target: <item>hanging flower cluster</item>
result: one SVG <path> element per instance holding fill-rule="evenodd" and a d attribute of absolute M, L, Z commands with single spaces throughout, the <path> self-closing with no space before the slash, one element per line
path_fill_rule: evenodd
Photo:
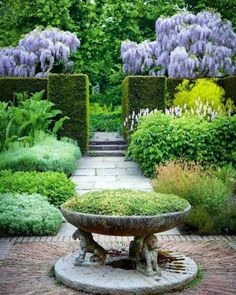
<path fill-rule="evenodd" d="M 236 73 L 236 35 L 233 30 L 231 22 L 222 20 L 219 14 L 204 11 L 195 15 L 191 13 L 185 12 L 175 15 L 169 18 L 159 18 L 156 22 L 156 41 L 151 42 L 145 41 L 140 44 L 129 41 L 123 41 L 121 48 L 121 52 L 123 63 L 123 69 L 124 73 L 133 74 L 146 74 L 154 76 L 165 75 L 171 77 L 192 78 L 204 76 L 218 76 L 231 75 Z"/>
<path fill-rule="evenodd" d="M 80 42 L 74 33 L 63 31 L 56 28 L 51 28 L 44 30 L 36 29 L 26 35 L 24 39 L 20 40 L 18 46 L 14 48 L 0 48 L 0 76 L 9 76 L 34 77 L 32 76 L 41 77 L 46 77 L 56 63 L 62 62 L 66 70 L 72 67 L 72 63 L 69 59 L 71 52 L 75 52 L 80 45 Z"/>

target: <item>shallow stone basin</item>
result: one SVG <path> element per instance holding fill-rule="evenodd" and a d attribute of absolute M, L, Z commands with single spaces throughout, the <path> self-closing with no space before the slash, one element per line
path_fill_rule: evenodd
<path fill-rule="evenodd" d="M 189 213 L 191 209 L 191 206 L 188 206 L 185 210 L 181 211 L 162 214 L 154 216 L 113 216 L 103 215 L 87 214 L 79 212 L 71 211 L 62 207 L 61 210 L 63 215 L 68 222 L 80 229 L 87 232 L 107 235 L 122 236 L 139 236 L 157 233 L 168 230 L 174 227 L 183 221 L 184 219 Z"/>

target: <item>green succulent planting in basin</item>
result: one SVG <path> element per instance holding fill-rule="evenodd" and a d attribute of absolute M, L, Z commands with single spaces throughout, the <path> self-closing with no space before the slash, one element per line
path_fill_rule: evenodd
<path fill-rule="evenodd" d="M 178 197 L 172 194 L 163 194 L 152 192 L 137 191 L 127 190 L 107 190 L 101 191 L 87 193 L 81 196 L 72 198 L 70 199 L 62 205 L 63 208 L 83 213 L 96 214 L 100 215 L 123 216 L 153 216 L 161 214 L 179 211 L 183 211 L 185 209 L 190 205 L 188 201 L 184 199 Z"/>

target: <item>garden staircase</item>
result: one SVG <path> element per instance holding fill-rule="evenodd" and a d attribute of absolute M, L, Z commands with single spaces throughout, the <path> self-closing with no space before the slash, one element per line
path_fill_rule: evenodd
<path fill-rule="evenodd" d="M 87 151 L 87 155 L 96 157 L 97 156 L 125 156 L 125 151 L 127 146 L 125 140 L 120 136 L 116 133 L 112 132 L 96 132 L 90 141 L 89 150 Z"/>

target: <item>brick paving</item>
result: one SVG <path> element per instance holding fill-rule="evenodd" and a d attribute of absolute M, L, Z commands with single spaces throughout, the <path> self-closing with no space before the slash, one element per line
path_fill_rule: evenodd
<path fill-rule="evenodd" d="M 74 241 L 68 242 L 32 242 L 19 242 L 15 241 L 5 260 L 0 262 L 0 294 L 9 295 L 23 294 L 28 295 L 39 295 L 43 294 L 50 295 L 65 294 L 69 295 L 76 294 L 81 295 L 85 293 L 72 290 L 56 282 L 54 277 L 50 275 L 50 271 L 55 262 L 61 257 L 77 249 L 79 243 Z M 203 268 L 203 278 L 197 285 L 192 288 L 177 292 L 174 294 L 189 295 L 231 295 L 236 294 L 236 251 L 229 247 L 227 243 L 222 241 L 191 241 L 179 242 L 173 241 L 163 243 L 163 248 L 179 251 L 193 258 Z M 107 249 L 114 246 L 108 239 L 99 242 Z M 126 243 L 117 243 L 116 246 L 120 247 L 126 246 Z"/>

